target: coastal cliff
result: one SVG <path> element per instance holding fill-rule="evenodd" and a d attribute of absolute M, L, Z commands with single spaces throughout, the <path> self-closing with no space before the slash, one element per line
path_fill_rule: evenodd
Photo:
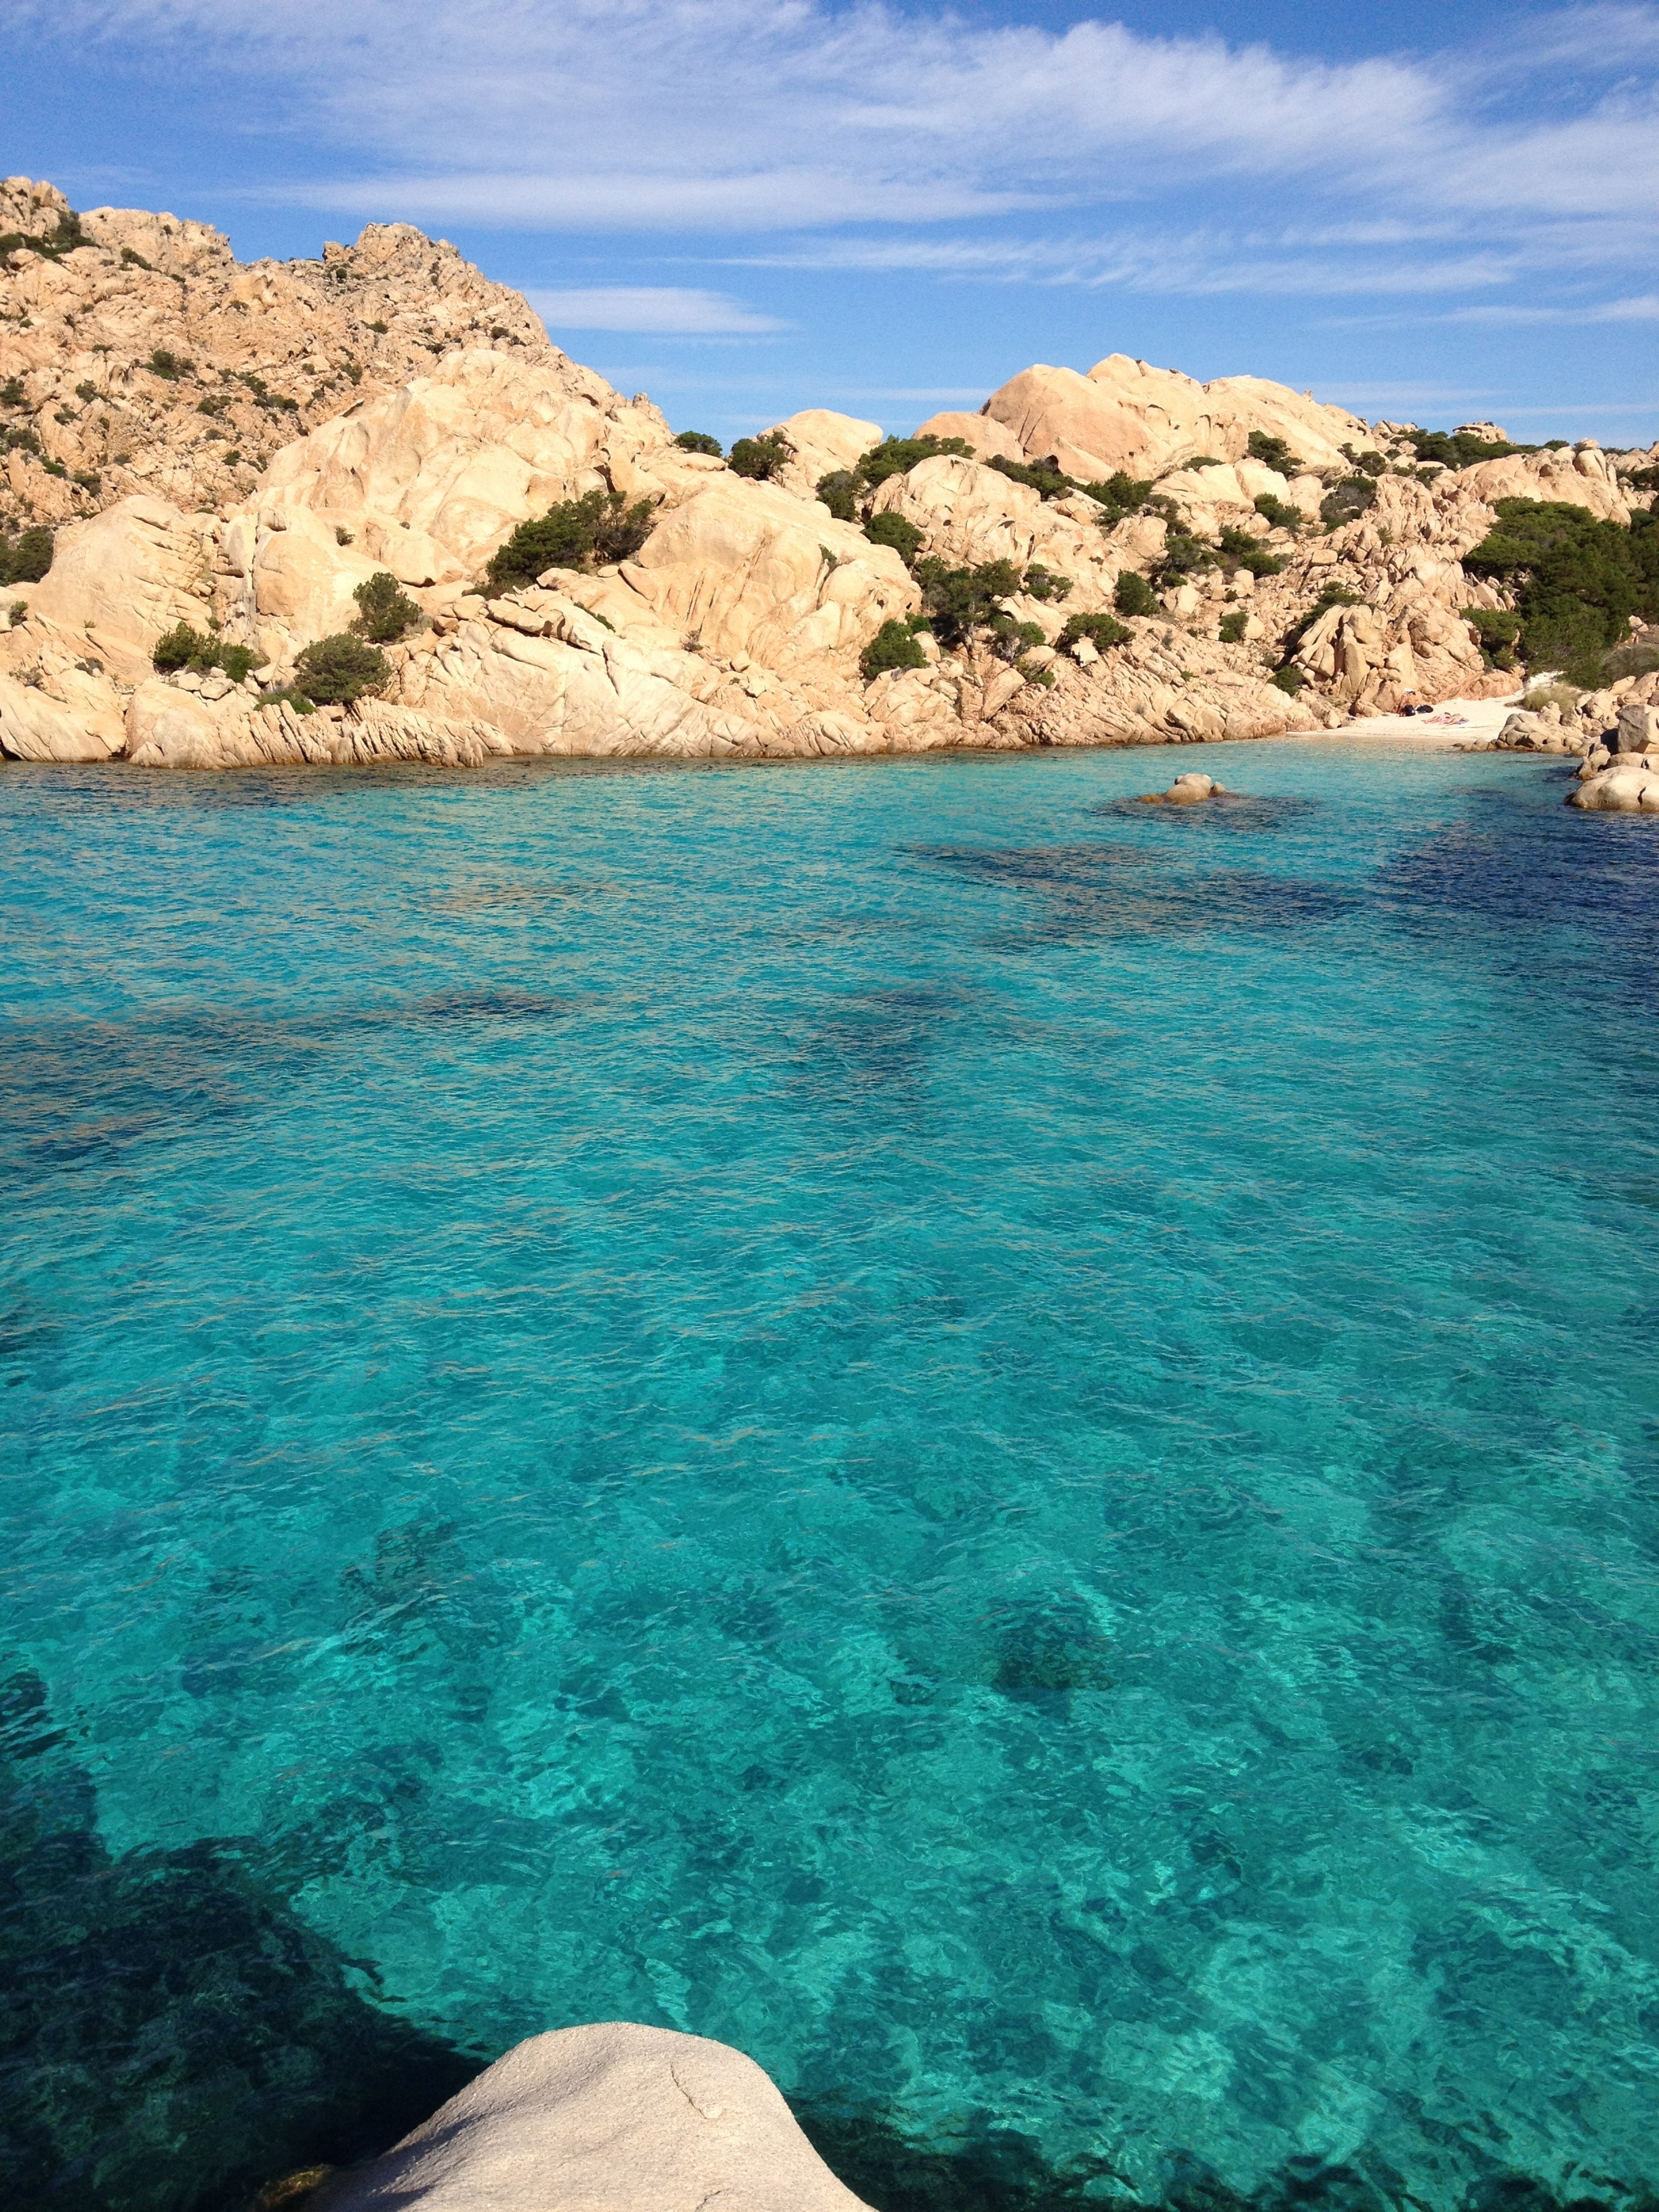
<path fill-rule="evenodd" d="M 1090 372 L 1028 368 L 971 414 L 936 416 L 908 441 L 830 410 L 806 410 L 725 457 L 706 439 L 682 442 L 645 395 L 627 398 L 552 345 L 525 301 L 408 226 L 374 226 L 313 262 L 237 264 L 219 233 L 171 216 L 107 209 L 76 215 L 54 187 L 14 178 L 0 189 L 0 426 L 10 512 L 0 520 L 10 568 L 0 636 L 0 755 L 176 768 L 417 759 L 460 768 L 510 754 L 723 758 L 1260 738 L 1322 727 L 1418 700 L 1502 695 L 1517 681 L 1503 651 L 1509 586 L 1463 567 L 1509 499 L 1564 501 L 1617 525 L 1651 501 L 1650 458 L 1462 440 L 1491 458 L 1425 465 L 1411 426 L 1374 424 L 1258 378 L 1194 379 L 1112 355 Z M 514 572 L 506 556 L 540 518 L 587 531 Z M 312 647 L 357 639 L 356 677 L 323 683 Z"/>

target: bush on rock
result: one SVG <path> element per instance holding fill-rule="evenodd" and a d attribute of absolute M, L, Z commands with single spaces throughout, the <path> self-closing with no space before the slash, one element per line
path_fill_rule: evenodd
<path fill-rule="evenodd" d="M 393 642 L 422 623 L 425 619 L 418 605 L 400 590 L 396 579 L 387 571 L 380 571 L 356 586 L 353 595 L 361 612 L 351 626 L 353 632 L 375 644 Z"/>
<path fill-rule="evenodd" d="M 1102 652 L 1127 641 L 1133 633 L 1109 613 L 1097 612 L 1093 614 L 1075 613 L 1067 618 L 1059 641 L 1061 647 L 1067 647 L 1085 640 Z"/>
<path fill-rule="evenodd" d="M 0 533 L 0 584 L 8 585 L 42 580 L 51 568 L 53 555 L 53 533 L 45 527 L 36 526 L 23 530 L 14 543 Z"/>
<path fill-rule="evenodd" d="M 379 648 L 349 633 L 338 633 L 308 644 L 295 658 L 295 690 L 316 704 L 349 704 L 364 696 L 381 690 L 390 677 L 390 667 Z"/>
<path fill-rule="evenodd" d="M 733 443 L 727 463 L 736 474 L 752 480 L 770 481 L 793 455 L 793 448 L 780 433 L 771 432 L 760 438 L 740 438 Z"/>
<path fill-rule="evenodd" d="M 159 672 L 170 673 L 190 668 L 204 674 L 218 668 L 234 683 L 241 683 L 258 664 L 259 656 L 246 646 L 227 644 L 215 635 L 197 631 L 187 622 L 181 621 L 158 640 L 151 653 L 152 664 Z"/>
<path fill-rule="evenodd" d="M 1343 477 L 1322 499 L 1319 511 L 1322 520 L 1332 528 L 1339 527 L 1355 520 L 1374 504 L 1376 495 L 1376 483 L 1363 473 Z"/>
<path fill-rule="evenodd" d="M 1259 431 L 1251 431 L 1247 439 L 1247 457 L 1289 477 L 1302 473 L 1304 464 L 1282 438 Z"/>
<path fill-rule="evenodd" d="M 924 608 L 935 635 L 946 647 L 965 647 L 975 629 L 991 626 L 1003 612 L 1000 602 L 1017 594 L 1020 587 L 1020 574 L 1012 562 L 1006 560 L 991 562 L 972 568 L 954 568 L 935 556 L 917 562 L 915 573 L 922 587 Z"/>
<path fill-rule="evenodd" d="M 864 527 L 864 536 L 873 544 L 888 546 L 898 552 L 907 566 L 913 566 L 925 539 L 925 532 L 915 524 L 893 512 L 875 514 Z"/>
<path fill-rule="evenodd" d="M 653 508 L 647 499 L 629 506 L 618 493 L 596 489 L 577 499 L 559 502 L 543 517 L 520 524 L 490 558 L 484 580 L 489 592 L 497 596 L 533 583 L 538 575 L 551 568 L 581 569 L 632 558 L 644 543 L 653 524 Z"/>
<path fill-rule="evenodd" d="M 1145 577 L 1132 570 L 1125 570 L 1118 577 L 1114 593 L 1114 603 L 1118 614 L 1131 617 L 1149 617 L 1158 612 L 1158 599 L 1152 586 Z"/>
<path fill-rule="evenodd" d="M 891 617 L 884 622 L 864 649 L 860 662 L 861 674 L 866 684 L 890 670 L 921 667 L 927 665 L 927 657 L 908 623 Z"/>
<path fill-rule="evenodd" d="M 678 433 L 674 441 L 675 445 L 684 451 L 705 454 L 716 458 L 724 458 L 724 448 L 720 440 L 708 434 L 692 430 Z"/>
<path fill-rule="evenodd" d="M 1626 637 L 1632 614 L 1650 621 L 1659 617 L 1659 517 L 1638 509 L 1629 527 L 1595 519 L 1584 508 L 1562 502 L 1510 499 L 1497 501 L 1498 524 L 1463 560 L 1469 573 L 1504 580 L 1516 593 L 1520 619 L 1517 643 L 1527 665 L 1558 667 L 1586 690 L 1600 687 L 1604 654 Z"/>

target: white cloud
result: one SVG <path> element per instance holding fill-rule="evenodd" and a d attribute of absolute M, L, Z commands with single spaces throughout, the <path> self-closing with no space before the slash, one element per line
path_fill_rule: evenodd
<path fill-rule="evenodd" d="M 556 338 L 561 330 L 702 335 L 772 332 L 786 326 L 776 319 L 752 312 L 724 294 L 695 288 L 615 286 L 562 289 L 528 289 L 525 295 Z"/>

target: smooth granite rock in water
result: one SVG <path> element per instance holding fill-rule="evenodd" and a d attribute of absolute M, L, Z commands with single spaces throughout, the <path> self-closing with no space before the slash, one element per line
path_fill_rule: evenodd
<path fill-rule="evenodd" d="M 332 2177 L 305 2200 L 307 2212 L 368 2212 L 394 2206 L 405 2212 L 690 2212 L 714 2202 L 726 2212 L 861 2212 L 861 2203 L 823 2165 L 765 2071 L 743 2053 L 718 2042 L 657 2027 L 612 2021 L 541 2034 L 514 2047 L 381 2159 Z"/>

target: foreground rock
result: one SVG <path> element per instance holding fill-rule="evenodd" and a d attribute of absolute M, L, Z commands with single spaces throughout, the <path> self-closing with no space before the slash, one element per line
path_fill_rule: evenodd
<path fill-rule="evenodd" d="M 1659 751 L 1644 754 L 1619 754 L 1598 768 L 1593 757 L 1587 760 L 1579 781 L 1567 797 L 1565 804 L 1586 811 L 1659 813 Z"/>
<path fill-rule="evenodd" d="M 714 2204 L 722 2212 L 865 2212 L 811 2148 L 769 2077 L 747 2056 L 714 2041 L 646 2026 L 615 2023 L 575 2027 L 533 2038 L 509 2051 L 392 2151 L 367 2166 L 334 2174 L 301 2201 L 310 2212 L 695 2212 Z"/>

